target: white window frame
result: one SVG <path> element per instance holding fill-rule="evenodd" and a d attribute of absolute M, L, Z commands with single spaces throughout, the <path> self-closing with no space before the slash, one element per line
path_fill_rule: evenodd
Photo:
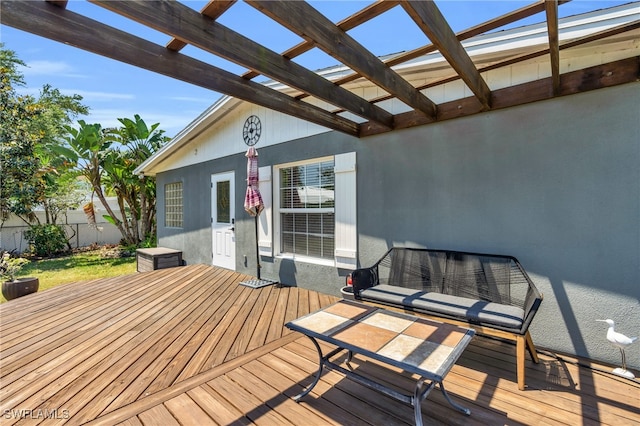
<path fill-rule="evenodd" d="M 270 239 L 273 245 L 273 251 L 275 258 L 284 259 L 348 269 L 355 269 L 357 265 L 356 192 L 355 165 L 355 152 L 333 156 L 327 156 L 280 164 L 273 166 L 273 177 L 271 181 L 273 189 L 273 234 Z M 280 207 L 280 173 L 281 169 L 308 164 L 334 160 L 335 188 L 334 197 L 335 203 L 334 208 L 310 209 L 306 213 L 319 213 L 334 212 L 334 255 L 332 259 L 326 259 L 290 253 L 282 253 L 281 240 L 281 213 L 289 211 Z M 305 209 L 294 209 L 298 212 L 305 212 Z"/>
<path fill-rule="evenodd" d="M 332 259 L 320 258 L 298 254 L 282 252 L 281 241 L 282 237 L 281 233 L 282 229 L 281 225 L 281 213 L 333 213 L 335 221 L 335 208 L 325 208 L 309 209 L 295 208 L 297 209 L 282 208 L 280 204 L 281 200 L 280 173 L 282 169 L 319 163 L 330 161 L 335 161 L 333 156 L 326 157 L 320 157 L 306 160 L 287 163 L 274 166 L 275 171 L 273 180 L 274 190 L 274 241 L 276 257 L 283 259 L 292 259 L 292 260 L 325 265 L 333 265 L 334 261 Z"/>

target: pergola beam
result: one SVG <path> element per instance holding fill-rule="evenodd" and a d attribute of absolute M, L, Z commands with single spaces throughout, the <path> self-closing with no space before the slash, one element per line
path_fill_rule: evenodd
<path fill-rule="evenodd" d="M 562 96 L 585 92 L 635 82 L 640 78 L 640 57 L 633 57 L 563 74 L 559 95 Z M 492 110 L 508 108 L 539 101 L 550 99 L 556 96 L 552 90 L 552 77 L 542 79 L 500 89 L 494 91 L 492 95 L 494 100 Z M 468 116 L 483 112 L 475 96 L 446 102 L 438 106 L 438 122 Z M 395 115 L 396 129 L 402 129 L 431 123 L 432 121 L 414 111 Z M 385 132 L 385 129 L 373 124 L 363 123 L 361 137 L 369 136 Z"/>
<path fill-rule="evenodd" d="M 0 4 L 0 20 L 3 24 L 145 69 L 231 96 L 351 135 L 359 136 L 359 124 L 302 101 L 296 100 L 282 93 L 187 56 L 169 50 L 161 46 L 75 13 L 47 3 L 43 1 L 21 1 L 3 0 Z"/>
<path fill-rule="evenodd" d="M 640 21 L 635 21 L 559 44 L 557 7 L 568 0 L 542 0 L 468 29 L 455 36 L 432 1 L 411 2 L 404 0 L 404 8 L 434 43 L 396 56 L 383 63 L 345 32 L 399 5 L 399 0 L 379 0 L 335 24 L 304 2 L 248 0 L 250 4 L 302 37 L 305 41 L 279 54 L 215 22 L 236 0 L 212 0 L 199 13 L 182 4 L 165 0 L 123 2 L 93 1 L 144 24 L 172 35 L 178 44 L 186 42 L 255 70 L 240 76 L 90 19 L 65 9 L 67 0 L 24 1 L 2 0 L 0 4 L 0 23 L 193 84 L 344 133 L 358 137 L 474 114 L 490 108 L 497 109 L 637 80 L 640 76 L 638 57 L 570 73 L 560 74 L 560 51 L 640 28 Z M 460 43 L 464 39 L 487 32 L 536 13 L 546 12 L 549 48 L 511 57 L 477 69 Z M 545 55 L 550 56 L 551 74 L 549 78 L 490 92 L 481 77 L 482 73 Z M 436 50 L 440 51 L 453 67 L 452 75 L 414 87 L 390 68 L 396 65 Z M 319 47 L 356 72 L 332 83 L 289 59 L 314 47 Z M 475 96 L 436 105 L 419 92 L 462 78 Z M 367 78 L 388 93 L 367 101 L 340 86 L 361 77 Z M 262 74 L 302 91 L 302 95 L 292 96 L 251 81 L 249 77 Z M 398 99 L 413 107 L 412 111 L 393 115 L 374 104 L 388 99 Z M 332 112 L 299 99 L 309 94 L 337 106 Z M 360 124 L 339 115 L 345 110 L 369 120 Z M 171 42 L 170 47 L 180 49 L 177 45 Z"/>
<path fill-rule="evenodd" d="M 433 1 L 426 1 L 420 2 L 404 0 L 401 5 L 422 31 L 423 31 L 475 95 L 486 110 L 491 108 L 491 91 L 470 58 L 462 45 Z"/>
<path fill-rule="evenodd" d="M 430 117 L 435 117 L 437 112 L 436 105 L 354 39 L 334 24 L 306 2 L 298 1 L 268 0 L 247 0 L 248 3 L 274 20 L 297 34 L 301 37 L 314 42 L 316 46 L 348 67 L 356 71 L 373 83 L 387 91 L 406 104 Z"/>
<path fill-rule="evenodd" d="M 257 71 L 273 79 L 337 106 L 341 107 L 365 119 L 379 123 L 391 129 L 393 125 L 393 118 L 392 114 L 303 67 L 273 51 L 210 19 L 201 15 L 179 2 L 163 0 L 150 1 L 146 0 L 136 1 L 90 0 L 94 3 L 142 24 L 175 37 L 197 47 L 241 65 Z"/>

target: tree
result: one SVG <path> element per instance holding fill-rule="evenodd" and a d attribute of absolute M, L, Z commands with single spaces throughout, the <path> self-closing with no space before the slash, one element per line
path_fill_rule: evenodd
<path fill-rule="evenodd" d="M 129 205 L 134 229 L 140 229 L 143 239 L 156 234 L 155 208 L 156 194 L 155 179 L 145 176 L 137 177 L 134 172 L 135 168 L 150 157 L 170 139 L 164 135 L 164 130 L 158 130 L 159 123 L 154 124 L 149 128 L 137 113 L 133 120 L 126 118 L 117 119 L 124 125 L 116 130 L 120 144 L 127 149 L 119 157 L 119 161 L 112 161 L 107 163 L 114 167 L 107 171 L 113 187 Z"/>
<path fill-rule="evenodd" d="M 123 118 L 119 120 L 124 126 L 113 129 L 104 129 L 98 124 L 88 124 L 81 120 L 77 129 L 67 125 L 66 147 L 57 147 L 57 152 L 63 154 L 69 162 L 73 163 L 84 177 L 90 182 L 93 192 L 101 201 L 108 213 L 105 218 L 118 228 L 127 244 L 137 245 L 145 238 L 155 235 L 155 180 L 147 178 L 140 178 L 134 174 L 135 168 L 154 153 L 168 140 L 158 128 L 158 122 L 149 128 L 139 115 L 135 115 L 134 120 Z M 106 190 L 115 192 L 121 217 L 117 216 L 107 201 L 105 193 Z"/>
<path fill-rule="evenodd" d="M 4 45 L 0 43 L 0 66 L 2 70 L 0 89 L 1 118 L 0 123 L 0 167 L 2 174 L 0 182 L 0 218 L 4 221 L 12 212 L 28 224 L 39 224 L 39 220 L 33 210 L 38 207 L 44 208 L 46 224 L 56 224 L 60 212 L 77 205 L 77 195 L 71 190 L 75 185 L 61 184 L 60 177 L 71 172 L 69 165 L 55 155 L 52 148 L 60 144 L 65 128 L 79 114 L 87 114 L 88 108 L 81 104 L 82 97 L 78 95 L 67 96 L 48 85 L 43 86 L 38 97 L 18 95 L 16 88 L 26 84 L 18 66 L 26 66 L 13 51 L 4 49 Z M 65 178 L 67 182 L 74 177 L 70 176 Z"/>
<path fill-rule="evenodd" d="M 88 124 L 83 120 L 78 120 L 78 128 L 66 126 L 67 135 L 65 139 L 68 146 L 56 146 L 55 150 L 66 157 L 67 161 L 74 165 L 82 176 L 90 183 L 92 191 L 100 200 L 112 219 L 112 223 L 116 226 L 128 243 L 134 243 L 133 236 L 128 233 L 122 221 L 116 215 L 107 201 L 103 186 L 103 178 L 105 171 L 105 165 L 111 155 L 111 146 L 115 140 L 98 124 Z"/>
<path fill-rule="evenodd" d="M 19 60 L 13 51 L 7 50 L 0 44 L 0 157 L 0 213 L 2 221 L 6 220 L 10 213 L 14 213 L 30 224 L 34 219 L 33 209 L 37 196 L 34 189 L 29 183 L 38 169 L 37 161 L 33 161 L 34 157 L 35 145 L 39 139 L 37 134 L 31 133 L 30 124 L 41 112 L 40 106 L 36 104 L 32 98 L 27 96 L 18 96 L 15 86 L 24 86 L 24 80 L 22 74 L 17 71 L 18 66 L 26 64 Z"/>

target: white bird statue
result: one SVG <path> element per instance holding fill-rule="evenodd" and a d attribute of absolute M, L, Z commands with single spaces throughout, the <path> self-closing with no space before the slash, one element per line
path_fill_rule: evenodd
<path fill-rule="evenodd" d="M 606 336 L 607 340 L 615 346 L 619 348 L 622 358 L 622 369 L 616 368 L 613 372 L 620 375 L 630 378 L 636 378 L 631 372 L 627 370 L 626 363 L 625 348 L 633 343 L 637 340 L 637 337 L 630 338 L 620 333 L 615 331 L 615 322 L 611 319 L 607 319 L 605 320 L 596 320 L 601 322 L 605 322 L 609 325 Z"/>

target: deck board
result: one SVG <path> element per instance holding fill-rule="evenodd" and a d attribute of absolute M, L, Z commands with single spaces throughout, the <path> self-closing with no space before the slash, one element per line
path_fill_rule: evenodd
<path fill-rule="evenodd" d="M 304 424 L 315 425 L 404 425 L 413 423 L 413 408 L 364 387 L 334 371 L 324 373 L 315 389 L 298 404 L 290 399 L 310 384 L 317 369 L 318 355 L 310 340 L 283 327 L 285 322 L 337 301 L 336 297 L 294 287 L 274 285 L 256 289 L 238 285 L 249 276 L 200 264 L 57 287 L 0 305 L 0 410 L 22 410 L 23 416 L 3 416 L 3 424 L 40 424 L 43 419 L 28 418 L 24 410 L 57 410 L 68 415 L 46 420 L 43 424 L 201 425 L 205 424 L 240 425 Z M 471 418 L 454 411 L 436 389 L 423 403 L 424 421 L 437 425 L 465 424 L 628 425 L 640 424 L 640 383 L 610 375 L 610 367 L 541 350 L 539 365 L 527 360 L 527 390 L 518 392 L 515 380 L 515 347 L 507 342 L 476 336 L 443 382 L 453 399 L 472 410 Z M 411 392 L 416 377 L 357 355 L 350 366 L 390 387 Z"/>

